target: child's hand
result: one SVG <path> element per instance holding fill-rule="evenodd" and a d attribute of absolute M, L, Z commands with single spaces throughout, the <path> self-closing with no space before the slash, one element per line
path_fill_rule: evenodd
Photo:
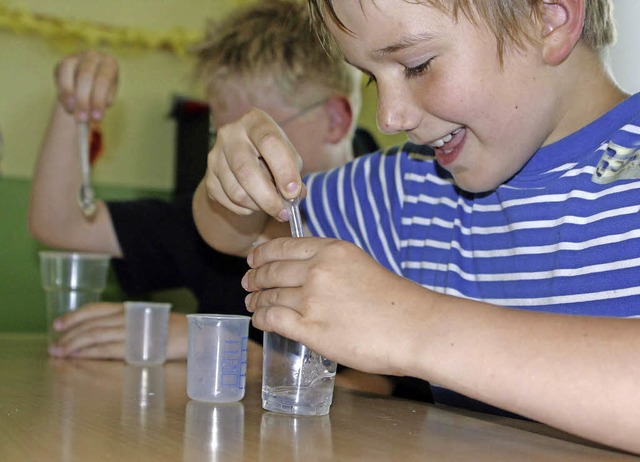
<path fill-rule="evenodd" d="M 208 165 L 205 177 L 206 192 L 209 197 L 234 213 L 240 215 L 248 215 L 256 211 L 263 211 L 281 221 L 288 219 L 286 210 L 283 206 L 282 198 L 294 198 L 301 194 L 303 187 L 300 174 L 302 163 L 301 158 L 284 133 L 268 114 L 258 109 L 253 109 L 236 122 L 218 128 L 215 144 L 208 156 Z"/>
<path fill-rule="evenodd" d="M 320 354 L 347 366 L 367 372 L 397 375 L 409 374 L 413 365 L 416 332 L 421 332 L 418 324 L 428 310 L 431 293 L 418 285 L 385 269 L 358 247 L 345 241 L 320 238 L 278 238 L 260 245 L 249 253 L 248 260 L 251 268 L 242 280 L 243 287 L 251 292 L 246 301 L 248 310 L 254 312 L 253 324 L 262 330 L 273 331 L 304 344 Z"/>
<path fill-rule="evenodd" d="M 105 110 L 113 103 L 118 83 L 118 77 L 119 71 L 117 61 L 112 56 L 95 51 L 87 51 L 65 57 L 57 66 L 55 72 L 55 79 L 58 92 L 58 98 L 63 107 L 79 121 L 99 120 L 103 118 Z"/>
<path fill-rule="evenodd" d="M 63 358 L 108 359 L 124 359 L 126 336 L 125 311 L 123 303 L 97 302 L 86 305 L 55 320 L 53 326 L 60 336 L 57 342 L 48 350 L 51 356 Z M 180 313 L 171 313 L 169 320 L 169 336 L 167 348 L 167 359 L 185 359 L 187 352 L 187 323 L 186 316 Z"/>

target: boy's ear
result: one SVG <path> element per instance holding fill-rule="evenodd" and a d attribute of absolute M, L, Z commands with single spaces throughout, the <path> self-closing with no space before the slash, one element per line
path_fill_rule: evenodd
<path fill-rule="evenodd" d="M 349 135 L 353 118 L 353 114 L 350 102 L 346 97 L 338 95 L 330 96 L 324 106 L 324 107 L 329 119 L 329 128 L 327 134 L 327 141 L 331 143 L 337 143 L 341 141 L 347 136 Z"/>
<path fill-rule="evenodd" d="M 585 17 L 586 0 L 544 0 L 542 4 L 542 9 L 541 21 L 543 46 L 542 51 L 545 62 L 551 65 L 557 65 L 563 62 L 569 55 L 571 51 L 580 39 L 583 29 Z"/>

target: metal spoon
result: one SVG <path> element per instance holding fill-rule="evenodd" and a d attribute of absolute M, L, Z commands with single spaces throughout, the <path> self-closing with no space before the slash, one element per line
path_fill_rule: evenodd
<path fill-rule="evenodd" d="M 93 189 L 91 185 L 90 170 L 89 134 L 89 126 L 87 122 L 80 122 L 78 125 L 78 137 L 80 162 L 82 175 L 82 183 L 79 191 L 78 200 L 81 210 L 86 217 L 92 217 L 96 210 L 95 197 Z"/>

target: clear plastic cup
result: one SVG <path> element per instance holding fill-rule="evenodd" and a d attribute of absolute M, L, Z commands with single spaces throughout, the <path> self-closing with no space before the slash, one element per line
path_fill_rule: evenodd
<path fill-rule="evenodd" d="M 299 343 L 271 332 L 265 332 L 263 347 L 262 407 L 266 410 L 288 414 L 314 416 L 328 415 L 332 401 L 337 364 L 333 361 L 327 359 Z"/>
<path fill-rule="evenodd" d="M 55 251 L 40 251 L 39 255 L 40 261 L 41 285 L 45 291 L 47 324 L 50 343 L 56 343 L 59 334 L 52 327 L 55 319 L 88 303 L 99 301 L 105 288 L 109 266 L 110 256 L 105 254 Z"/>
<path fill-rule="evenodd" d="M 125 351 L 125 359 L 128 364 L 143 366 L 158 365 L 165 363 L 168 337 L 170 303 L 138 302 L 128 301 L 124 303 L 125 309 L 126 338 Z"/>
<path fill-rule="evenodd" d="M 241 400 L 244 396 L 246 377 L 248 332 L 250 317 L 237 315 L 197 314 L 189 314 L 188 319 L 187 395 L 193 400 L 208 402 L 232 402 Z"/>

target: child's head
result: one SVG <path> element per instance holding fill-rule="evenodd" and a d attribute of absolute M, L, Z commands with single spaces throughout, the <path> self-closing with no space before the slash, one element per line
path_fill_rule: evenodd
<path fill-rule="evenodd" d="M 498 52 L 501 56 L 508 44 L 522 45 L 523 41 L 532 39 L 530 32 L 531 18 L 540 13 L 540 5 L 546 0 L 488 0 L 479 2 L 471 0 L 420 0 L 416 1 L 432 6 L 456 18 L 461 14 L 474 21 L 485 23 L 496 37 Z M 597 52 L 601 52 L 614 42 L 616 33 L 613 17 L 613 5 L 612 0 L 586 0 L 584 27 L 582 33 L 582 41 Z M 312 15 L 312 20 L 320 35 L 326 43 L 330 43 L 330 35 L 327 31 L 325 22 L 329 20 L 345 28 L 345 26 L 335 12 L 333 0 L 308 0 Z"/>
<path fill-rule="evenodd" d="M 197 48 L 197 73 L 204 82 L 207 98 L 212 110 L 212 126 L 217 127 L 235 121 L 252 107 L 256 107 L 268 113 L 281 125 L 304 159 L 305 169 L 324 169 L 335 166 L 330 154 L 310 154 L 305 159 L 305 151 L 318 151 L 312 145 L 323 145 L 322 131 L 318 125 L 313 132 L 313 118 L 323 110 L 335 109 L 349 118 L 347 128 L 338 138 L 350 146 L 360 108 L 360 73 L 343 61 L 341 54 L 325 50 L 312 29 L 307 4 L 298 0 L 262 0 L 246 7 L 236 9 L 223 21 L 209 24 L 206 38 Z M 303 126 L 304 121 L 310 122 Z"/>
<path fill-rule="evenodd" d="M 470 192 L 490 191 L 507 181 L 527 163 L 540 147 L 558 140 L 583 127 L 600 115 L 588 102 L 605 87 L 610 90 L 613 84 L 603 67 L 601 52 L 614 38 L 610 0 L 364 0 L 356 1 L 308 0 L 316 22 L 333 39 L 325 45 L 337 44 L 347 60 L 368 75 L 377 88 L 378 98 L 377 124 L 383 132 L 405 132 L 413 142 L 433 147 L 437 163 L 451 173 L 457 185 Z"/>

